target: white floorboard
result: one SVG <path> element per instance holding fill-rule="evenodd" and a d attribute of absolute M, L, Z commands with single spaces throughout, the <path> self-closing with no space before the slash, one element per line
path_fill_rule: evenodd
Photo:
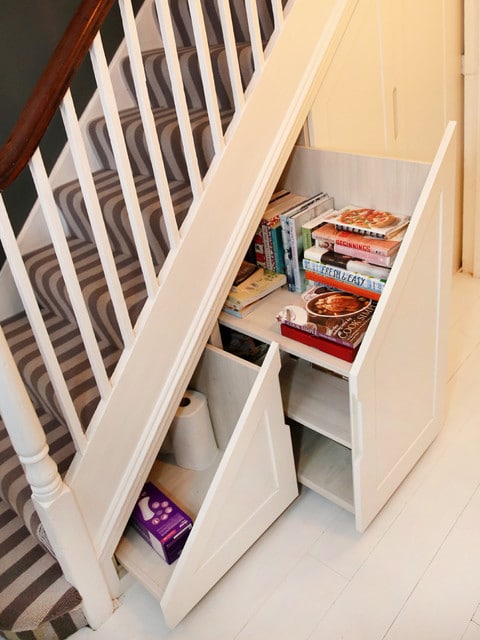
<path fill-rule="evenodd" d="M 365 533 L 356 533 L 352 515 L 310 491 L 304 489 L 299 498 L 199 604 L 175 630 L 169 630 L 154 599 L 136 583 L 122 596 L 118 610 L 99 631 L 84 629 L 73 636 L 74 640 L 411 640 L 480 640 L 480 411 L 478 401 L 480 390 L 480 281 L 460 274 L 455 276 L 450 317 L 449 374 L 446 423 L 441 433 Z"/>

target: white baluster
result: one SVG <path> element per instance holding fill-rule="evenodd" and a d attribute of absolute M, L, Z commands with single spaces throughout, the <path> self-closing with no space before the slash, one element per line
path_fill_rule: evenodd
<path fill-rule="evenodd" d="M 161 0 L 155 0 L 162 38 L 171 82 L 173 95 L 184 149 L 184 153 L 194 199 L 198 199 L 203 192 L 203 183 L 197 159 L 197 153 L 195 148 L 187 101 L 184 88 L 171 17 L 167 3 Z"/>
<path fill-rule="evenodd" d="M 133 341 L 133 331 L 113 255 L 92 174 L 70 91 L 66 91 L 61 108 L 61 112 L 71 151 L 89 220 L 91 225 L 101 263 L 124 344 L 126 348 L 130 347 Z"/>
<path fill-rule="evenodd" d="M 192 17 L 192 21 L 199 65 L 211 130 L 215 153 L 218 154 L 224 149 L 225 144 L 217 97 L 214 77 L 210 55 L 208 42 L 203 15 L 202 6 L 200 0 L 189 0 L 189 5 Z"/>
<path fill-rule="evenodd" d="M 86 439 L 82 429 L 81 424 L 51 342 L 43 319 L 16 240 L 3 199 L 0 194 L 0 235 L 9 266 L 23 304 L 39 349 L 54 389 L 66 423 L 78 452 L 83 452 L 86 445 Z"/>
<path fill-rule="evenodd" d="M 160 200 L 168 238 L 171 250 L 176 248 L 181 240 L 171 196 L 163 158 L 148 93 L 140 43 L 138 37 L 133 9 L 130 0 L 120 0 L 119 4 L 121 13 L 126 42 L 138 104 L 145 132 L 147 145 L 152 164 L 155 181 Z"/>
<path fill-rule="evenodd" d="M 83 296 L 65 235 L 49 181 L 39 150 L 38 148 L 30 160 L 29 165 L 36 188 L 45 221 L 50 233 L 57 257 L 65 282 L 78 325 L 101 397 L 105 399 L 111 390 L 111 386 L 109 381 Z"/>

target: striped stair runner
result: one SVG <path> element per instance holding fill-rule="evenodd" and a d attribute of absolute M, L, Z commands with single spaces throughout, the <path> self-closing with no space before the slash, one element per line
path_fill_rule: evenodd
<path fill-rule="evenodd" d="M 65 579 L 52 553 L 32 501 L 30 488 L 0 418 L 0 637 L 22 640 L 60 640 L 86 625 L 79 594 Z M 83 428 L 87 429 L 99 401 L 99 395 L 83 345 L 53 247 L 47 246 L 23 256 L 46 326 Z M 54 195 L 67 229 L 69 246 L 108 375 L 112 374 L 121 354 L 123 345 L 78 181 L 72 181 L 57 188 Z M 105 122 L 97 118 L 88 124 L 88 132 L 102 166 L 93 176 L 130 317 L 134 325 L 147 297 Z M 45 431 L 52 456 L 63 476 L 76 452 L 52 385 L 25 314 L 19 314 L 1 323 L 19 370 Z M 177 221 L 180 228 L 192 202 L 190 183 L 175 111 L 168 71 L 163 50 L 153 49 L 143 53 L 148 89 Z M 136 189 L 154 264 L 159 271 L 169 251 L 169 244 L 138 108 L 131 108 L 120 113 Z M 186 0 L 178 0 L 171 4 L 180 62 L 201 174 L 205 174 L 213 157 L 213 148 L 194 40 L 193 29 Z M 205 16 L 222 125 L 225 130 L 232 119 L 234 106 L 216 1 L 204 0 Z M 242 80 L 245 88 L 254 73 L 244 0 L 231 0 L 231 6 Z M 262 35 L 266 42 L 273 28 L 270 4 L 258 1 Z M 122 67 L 127 88 L 134 94 L 129 61 L 124 60 Z"/>

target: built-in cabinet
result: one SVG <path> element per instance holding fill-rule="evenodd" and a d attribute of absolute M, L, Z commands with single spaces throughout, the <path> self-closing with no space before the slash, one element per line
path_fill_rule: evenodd
<path fill-rule="evenodd" d="M 320 190 L 333 194 L 337 208 L 353 203 L 410 215 L 411 220 L 404 240 L 355 361 L 351 364 L 281 335 L 276 315 L 286 304 L 298 304 L 298 295 L 281 289 L 268 296 L 261 305 L 242 320 L 222 313 L 221 324 L 265 343 L 279 342 L 283 363 L 280 379 L 285 413 L 291 425 L 298 481 L 354 513 L 357 529 L 363 532 L 438 433 L 444 418 L 447 365 L 447 329 L 452 257 L 452 233 L 455 169 L 454 124 L 449 124 L 433 164 L 338 153 L 298 147 L 284 175 L 283 185 L 295 192 L 310 195 Z"/>
<path fill-rule="evenodd" d="M 282 336 L 275 316 L 282 307 L 295 302 L 297 295 L 284 289 L 276 291 L 243 320 L 221 313 L 219 324 L 270 346 L 260 367 L 212 345 L 207 346 L 189 386 L 206 395 L 219 451 L 216 461 L 205 471 L 184 470 L 159 455 L 149 478 L 194 518 L 194 526 L 179 560 L 168 566 L 132 529 L 128 529 L 115 554 L 120 563 L 156 596 L 169 625 L 175 626 L 298 495 L 297 481 L 354 513 L 357 530 L 366 528 L 438 433 L 444 418 L 448 308 L 451 276 L 451 257 L 455 159 L 455 124 L 448 126 L 433 163 L 411 162 L 296 147 L 282 179 L 283 186 L 308 196 L 322 190 L 334 196 L 337 208 L 353 203 L 411 215 L 411 222 L 389 278 L 353 364 Z"/>
<path fill-rule="evenodd" d="M 116 552 L 117 560 L 158 599 L 167 623 L 173 628 L 238 559 L 279 516 L 298 494 L 290 434 L 284 419 L 279 383 L 280 357 L 278 345 L 273 344 L 268 351 L 261 368 L 213 346 L 207 345 L 189 387 L 205 395 L 218 449 L 217 457 L 207 469 L 197 471 L 180 467 L 167 455 L 159 455 L 148 478 L 167 495 L 194 520 L 194 525 L 180 558 L 170 566 L 129 526 Z"/>

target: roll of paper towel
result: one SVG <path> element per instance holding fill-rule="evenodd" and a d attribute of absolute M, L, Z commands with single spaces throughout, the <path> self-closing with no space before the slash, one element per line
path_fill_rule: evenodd
<path fill-rule="evenodd" d="M 187 390 L 177 410 L 169 432 L 174 457 L 177 465 L 188 469 L 199 470 L 206 469 L 213 461 L 217 453 L 217 447 L 209 412 L 206 397 L 200 392 L 193 390 Z"/>

